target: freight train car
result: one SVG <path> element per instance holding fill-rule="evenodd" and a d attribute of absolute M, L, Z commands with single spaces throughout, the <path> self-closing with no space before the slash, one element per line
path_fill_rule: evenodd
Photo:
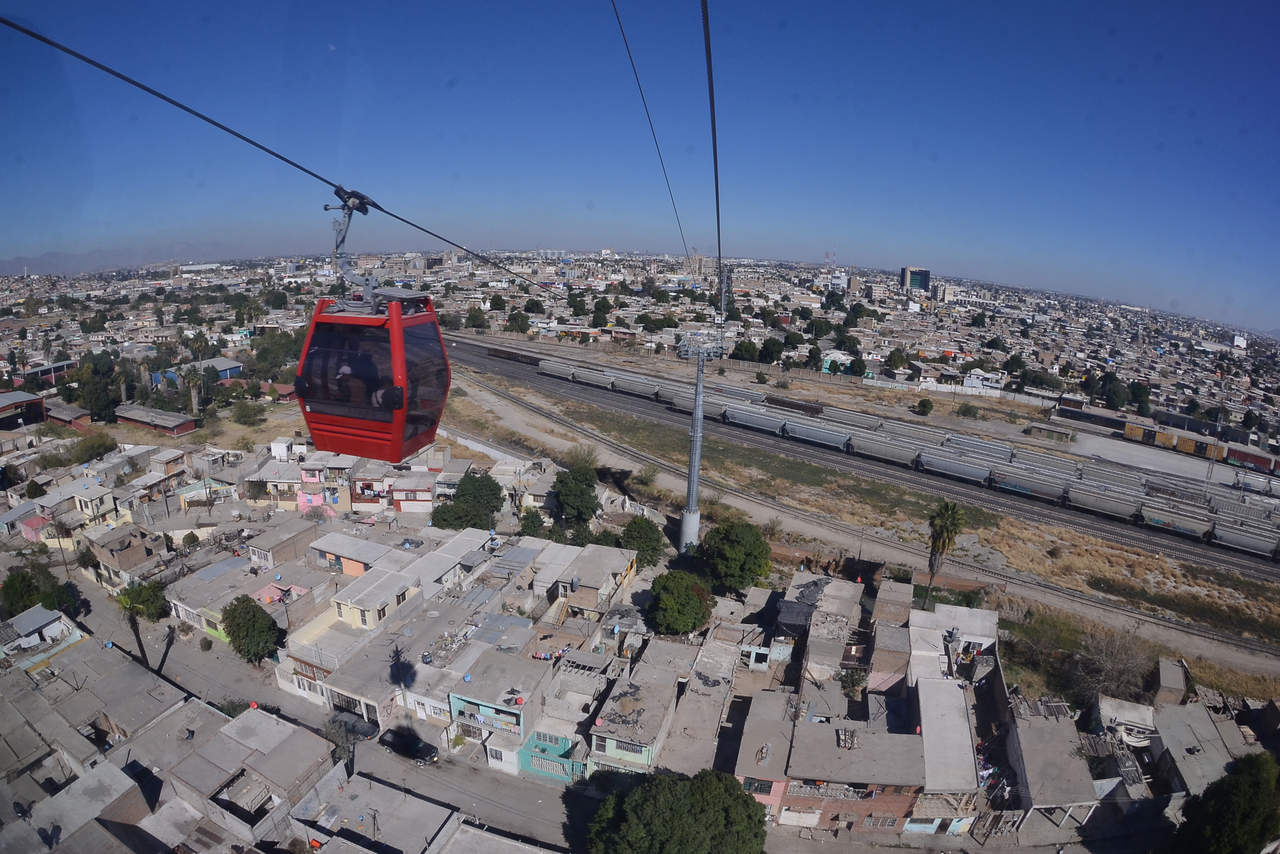
<path fill-rule="evenodd" d="M 538 364 L 538 373 L 544 374 L 566 380 L 572 381 L 574 376 L 574 369 L 571 365 L 551 360 L 541 360 Z"/>
<path fill-rule="evenodd" d="M 793 399 L 773 394 L 766 394 L 764 400 L 767 405 L 798 412 L 811 417 L 818 417 L 823 414 L 824 408 L 821 404 Z"/>
<path fill-rule="evenodd" d="M 1174 511 L 1160 506 L 1143 504 L 1141 511 L 1141 517 L 1144 524 L 1149 527 L 1170 531 L 1184 536 L 1198 539 L 1206 542 L 1212 537 L 1213 529 L 1212 521 L 1204 518 Z"/>
<path fill-rule="evenodd" d="M 1075 485 L 1069 485 L 1067 489 L 1067 505 L 1073 508 L 1127 521 L 1133 521 L 1139 517 L 1141 506 L 1141 498 L 1128 493 L 1111 493 L 1088 489 Z"/>
<path fill-rule="evenodd" d="M 787 419 L 784 430 L 784 436 L 795 440 L 848 452 L 850 445 L 850 433 L 795 420 Z"/>
<path fill-rule="evenodd" d="M 918 459 L 917 464 L 920 470 L 933 474 L 937 474 L 980 485 L 986 485 L 991 473 L 991 467 L 962 461 L 953 457 L 927 452 L 921 452 Z"/>
<path fill-rule="evenodd" d="M 573 380 L 578 383 L 589 385 L 612 391 L 614 387 L 614 377 L 604 372 L 582 368 L 575 368 L 574 373 Z"/>
<path fill-rule="evenodd" d="M 771 433 L 775 435 L 782 436 L 787 422 L 784 418 L 731 405 L 725 408 L 723 416 L 725 422 L 734 425 Z"/>
<path fill-rule="evenodd" d="M 1024 469 L 1006 465 L 992 467 L 990 477 L 991 486 L 1001 491 L 1048 500 L 1056 503 L 1062 500 L 1066 491 L 1067 484 L 1065 480 L 1041 477 Z"/>
<path fill-rule="evenodd" d="M 656 399 L 659 387 L 656 382 L 639 378 L 614 376 L 614 391 L 651 399 Z"/>
<path fill-rule="evenodd" d="M 878 438 L 856 434 L 851 435 L 852 453 L 870 458 L 914 468 L 920 452 L 917 447 L 900 441 L 894 441 L 892 437 Z"/>

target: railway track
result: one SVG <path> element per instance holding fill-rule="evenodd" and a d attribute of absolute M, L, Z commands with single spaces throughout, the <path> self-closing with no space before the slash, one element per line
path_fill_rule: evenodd
<path fill-rule="evenodd" d="M 1119 613 L 1141 622 L 1161 626 L 1256 653 L 1273 655 L 1280 651 L 1280 646 L 1261 640 L 1231 635 L 1202 626 L 1119 604 L 1111 600 L 1093 596 L 1025 574 L 990 568 L 972 561 L 949 558 L 951 564 L 1004 583 L 1036 588 L 1060 598 Z M 474 376 L 469 376 L 468 380 L 504 400 L 585 436 L 623 456 L 653 465 L 659 469 L 678 476 L 685 476 L 686 470 L 661 458 L 638 450 L 575 422 L 565 416 L 532 403 Z M 830 528 L 927 559 L 928 552 L 925 548 L 869 533 L 858 527 L 825 514 L 801 510 L 770 498 L 747 492 L 712 475 L 703 477 L 703 481 L 723 492 L 783 513 L 802 514 L 821 521 Z"/>
<path fill-rule="evenodd" d="M 1024 521 L 1058 526 L 1081 534 L 1098 537 L 1121 547 L 1134 547 L 1157 553 L 1178 561 L 1194 561 L 1212 569 L 1227 569 L 1251 579 L 1275 582 L 1280 578 L 1280 568 L 1268 561 L 1164 533 L 1034 499 L 1028 499 L 862 457 L 843 453 L 709 420 L 704 423 L 704 434 L 745 446 L 828 467 L 846 473 L 936 496 L 975 504 Z M 599 389 L 546 377 L 530 365 L 494 358 L 484 353 L 485 345 L 464 341 L 451 351 L 462 362 L 497 375 L 506 375 L 548 395 L 588 405 L 607 408 L 680 429 L 688 428 L 688 416 L 640 398 L 615 393 L 601 394 Z"/>

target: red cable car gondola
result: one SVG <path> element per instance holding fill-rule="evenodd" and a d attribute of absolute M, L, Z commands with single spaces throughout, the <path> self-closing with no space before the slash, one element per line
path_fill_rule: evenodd
<path fill-rule="evenodd" d="M 451 383 L 450 369 L 433 303 L 425 294 L 398 288 L 373 288 L 371 278 L 364 278 L 363 300 L 343 301 L 319 299 L 305 341 L 295 384 L 304 417 L 316 449 L 399 463 L 434 442 Z M 339 225 L 333 260 L 345 280 L 347 261 L 339 255 L 353 211 L 366 212 L 369 200 L 360 194 L 338 188 L 337 194 L 343 201 L 344 221 Z"/>

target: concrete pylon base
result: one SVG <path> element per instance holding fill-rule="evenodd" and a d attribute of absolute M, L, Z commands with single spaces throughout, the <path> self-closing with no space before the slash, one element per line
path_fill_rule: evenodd
<path fill-rule="evenodd" d="M 682 512 L 680 536 L 680 553 L 686 553 L 693 547 L 697 547 L 699 540 L 700 516 L 700 509 L 686 509 Z"/>

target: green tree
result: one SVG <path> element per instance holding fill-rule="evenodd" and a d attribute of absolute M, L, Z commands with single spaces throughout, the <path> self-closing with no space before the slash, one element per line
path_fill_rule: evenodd
<path fill-rule="evenodd" d="M 433 526 L 450 530 L 459 530 L 467 528 L 478 528 L 482 530 L 490 530 L 493 526 L 493 519 L 492 514 L 487 514 L 475 505 L 455 500 L 440 504 L 433 509 L 431 519 Z"/>
<path fill-rule="evenodd" d="M 7 615 L 12 616 L 22 613 L 39 602 L 40 591 L 30 572 L 24 569 L 18 568 L 12 570 L 0 585 L 0 601 Z"/>
<path fill-rule="evenodd" d="M 33 499 L 46 495 L 46 489 L 39 483 L 34 480 L 29 480 L 24 490 L 26 498 Z"/>
<path fill-rule="evenodd" d="M 535 508 L 530 507 L 523 512 L 520 518 L 520 522 L 519 533 L 524 536 L 538 537 L 542 536 L 546 527 L 541 513 Z"/>
<path fill-rule="evenodd" d="M 500 484 L 489 474 L 469 471 L 459 481 L 454 500 L 460 502 L 473 505 L 482 512 L 491 515 L 499 511 L 504 504 L 504 496 Z"/>
<path fill-rule="evenodd" d="M 772 364 L 778 361 L 781 357 L 784 346 L 783 340 L 773 337 L 768 337 L 759 349 L 758 358 L 759 361 L 766 364 Z"/>
<path fill-rule="evenodd" d="M 501 311 L 506 309 L 506 300 L 501 294 L 492 294 L 489 298 L 489 304 L 490 310 L 497 311 Z"/>
<path fill-rule="evenodd" d="M 139 620 L 144 619 L 150 622 L 157 622 L 169 613 L 169 602 L 164 598 L 163 587 L 158 581 L 126 586 L 117 593 L 115 599 L 116 604 L 124 615 L 129 627 L 134 635 L 139 656 L 146 667 L 150 668 L 149 659 L 142 640 Z"/>
<path fill-rule="evenodd" d="M 701 627 L 709 619 L 711 611 L 711 594 L 698 578 L 684 571 L 674 570 L 659 575 L 650 587 L 653 597 L 648 610 L 649 621 L 657 632 L 664 634 L 685 634 Z"/>
<path fill-rule="evenodd" d="M 200 540 L 198 535 L 195 532 L 191 531 L 184 535 L 181 542 L 184 547 L 189 549 L 198 545 Z"/>
<path fill-rule="evenodd" d="M 643 516 L 634 516 L 623 529 L 620 539 L 621 547 L 637 551 L 637 564 L 642 567 L 656 566 L 661 559 L 666 547 L 666 541 L 661 530 L 654 522 Z"/>
<path fill-rule="evenodd" d="M 540 300 L 536 298 L 531 298 L 526 301 L 523 311 L 528 315 L 543 314 L 547 313 L 544 303 Z"/>
<path fill-rule="evenodd" d="M 255 665 L 274 654 L 279 644 L 280 629 L 271 617 L 254 598 L 242 593 L 225 606 L 222 611 L 223 629 L 234 651 L 244 660 Z"/>
<path fill-rule="evenodd" d="M 811 346 L 808 351 L 806 362 L 806 367 L 815 370 L 821 370 L 823 366 L 823 358 L 821 349 L 816 346 Z"/>
<path fill-rule="evenodd" d="M 1001 368 L 1007 373 L 1012 376 L 1021 372 L 1026 368 L 1025 360 L 1019 354 L 1015 354 L 1006 359 Z"/>
<path fill-rule="evenodd" d="M 753 342 L 745 340 L 738 340 L 730 354 L 731 359 L 746 361 L 757 361 L 759 354 L 759 347 Z"/>
<path fill-rule="evenodd" d="M 576 465 L 568 470 L 559 472 L 554 480 L 553 488 L 556 498 L 556 516 L 562 527 L 569 529 L 589 523 L 599 509 L 600 505 L 595 491 L 596 477 L 594 469 L 585 465 Z"/>
<path fill-rule="evenodd" d="M 505 327 L 506 331 L 521 333 L 527 333 L 530 328 L 530 324 L 529 317 L 524 313 L 517 311 L 512 311 L 508 317 Z"/>
<path fill-rule="evenodd" d="M 981 311 L 972 318 L 969 324 L 971 327 L 980 328 L 985 328 L 987 324 L 987 317 L 985 313 Z"/>
<path fill-rule="evenodd" d="M 760 529 L 749 522 L 737 521 L 719 525 L 708 532 L 698 552 L 707 562 L 712 578 L 725 588 L 742 591 L 766 575 L 770 568 L 770 548 Z"/>
<path fill-rule="evenodd" d="M 255 426 L 265 421 L 265 407 L 261 404 L 241 400 L 235 403 L 232 409 L 232 421 L 247 426 Z"/>
<path fill-rule="evenodd" d="M 1184 820 L 1166 847 L 1167 854 L 1256 854 L 1266 844 L 1280 835 L 1280 798 L 1277 789 L 1278 770 L 1276 760 L 1269 753 L 1251 753 L 1235 761 L 1228 773 L 1209 785 L 1202 794 L 1190 797 L 1183 807 Z"/>
<path fill-rule="evenodd" d="M 931 399 L 927 398 L 923 398 L 916 404 L 916 412 L 921 415 L 927 417 L 932 412 L 934 405 Z"/>
<path fill-rule="evenodd" d="M 465 323 L 466 328 L 486 329 L 490 326 L 486 315 L 483 309 L 477 306 L 473 306 L 468 310 Z"/>
<path fill-rule="evenodd" d="M 929 572 L 929 579 L 923 606 L 927 611 L 929 604 L 936 574 L 946 555 L 954 545 L 957 537 L 963 529 L 965 522 L 964 512 L 958 503 L 942 500 L 929 514 L 928 521 L 930 532 L 928 568 Z"/>
<path fill-rule="evenodd" d="M 606 797 L 593 816 L 589 827 L 588 848 L 590 854 L 713 854 L 763 854 L 765 841 L 764 807 L 749 794 L 734 776 L 706 768 L 691 778 L 678 775 L 654 775 L 624 794 L 615 792 Z"/>

